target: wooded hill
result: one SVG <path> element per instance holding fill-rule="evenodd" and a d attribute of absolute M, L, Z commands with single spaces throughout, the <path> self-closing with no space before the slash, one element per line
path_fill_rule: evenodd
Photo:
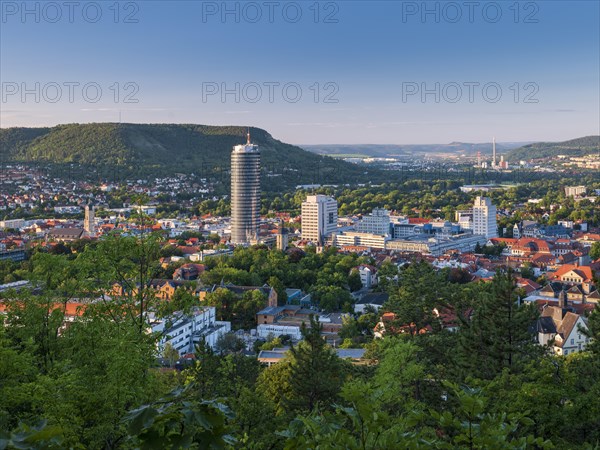
<path fill-rule="evenodd" d="M 527 160 L 551 157 L 560 155 L 575 156 L 582 156 L 600 152 L 600 136 L 588 136 L 561 142 L 545 142 L 529 144 L 511 151 L 507 154 L 507 160 L 512 161 Z"/>
<path fill-rule="evenodd" d="M 226 185 L 229 181 L 230 157 L 232 146 L 245 143 L 248 128 L 239 126 L 213 126 L 186 124 L 140 124 L 95 123 L 61 125 L 50 128 L 16 128 L 0 129 L 0 148 L 3 162 L 34 162 L 61 165 L 77 164 L 90 167 L 92 173 L 119 173 L 121 177 L 132 176 L 143 177 L 171 175 L 177 173 L 192 173 L 211 179 L 219 179 Z M 367 174 L 364 169 L 351 164 L 315 154 L 273 138 L 267 131 L 257 128 L 250 128 L 252 142 L 260 146 L 264 190 L 275 190 L 300 184 L 321 183 L 359 182 L 377 178 L 376 171 L 372 170 Z"/>

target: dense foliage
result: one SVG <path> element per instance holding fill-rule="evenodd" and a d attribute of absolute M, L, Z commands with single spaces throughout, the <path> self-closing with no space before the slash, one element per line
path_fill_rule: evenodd
<path fill-rule="evenodd" d="M 308 248 L 306 252 L 293 247 L 286 253 L 261 247 L 255 247 L 250 249 L 237 248 L 231 257 L 212 258 L 206 262 L 208 270 L 203 273 L 201 280 L 206 285 L 217 285 L 223 283 L 231 283 L 243 286 L 260 286 L 268 284 L 277 290 L 279 304 L 285 304 L 286 298 L 285 288 L 295 288 L 311 294 L 314 303 L 326 311 L 334 311 L 344 307 L 348 310 L 351 301 L 349 284 L 352 269 L 361 264 L 369 262 L 369 258 L 359 257 L 355 254 L 347 255 L 341 254 L 334 248 L 329 248 L 321 253 L 316 253 L 314 247 Z M 214 293 L 225 298 L 226 293 Z"/>
<path fill-rule="evenodd" d="M 436 271 L 428 264 L 413 262 L 397 271 L 387 266 L 389 301 L 383 308 L 396 314 L 383 339 L 372 339 L 373 311 L 346 323 L 343 333 L 350 339 L 360 335 L 367 348 L 367 360 L 359 366 L 339 359 L 320 336 L 320 324 L 314 319 L 303 329 L 304 341 L 292 347 L 284 360 L 268 368 L 260 366 L 256 358 L 243 354 L 243 347 L 227 344 L 214 351 L 202 342 L 197 348 L 195 361 L 178 371 L 157 366 L 156 336 L 147 332 L 148 312 L 160 306 L 146 285 L 157 263 L 160 247 L 153 237 L 111 237 L 74 255 L 37 253 L 22 271 L 39 289 L 2 294 L 6 310 L 0 332 L 0 448 L 36 449 L 41 448 L 131 449 L 135 448 L 346 449 L 448 448 L 497 449 L 594 448 L 600 441 L 600 310 L 595 310 L 589 320 L 591 343 L 589 350 L 564 357 L 552 355 L 534 343 L 529 331 L 537 311 L 520 304 L 511 272 L 499 273 L 491 283 L 461 283 L 448 271 Z M 218 260 L 208 270 L 258 280 L 277 277 L 285 286 L 292 277 L 307 283 L 335 283 L 339 274 L 347 273 L 357 259 L 333 253 L 283 253 L 255 248 L 238 251 L 228 262 Z M 99 298 L 69 324 L 64 321 L 68 299 Z M 130 285 L 125 296 L 105 296 L 114 281 Z M 450 331 L 438 313 L 453 310 L 457 331 Z M 264 298 L 247 297 L 243 302 L 263 302 Z"/>

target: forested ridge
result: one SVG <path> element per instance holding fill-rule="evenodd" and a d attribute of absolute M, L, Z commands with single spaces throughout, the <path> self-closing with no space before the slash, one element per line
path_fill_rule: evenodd
<path fill-rule="evenodd" d="M 192 173 L 214 180 L 229 180 L 230 157 L 233 146 L 246 143 L 246 133 L 250 130 L 252 142 L 260 146 L 264 185 L 267 190 L 293 187 L 297 184 L 353 182 L 367 179 L 364 169 L 352 164 L 318 155 L 275 139 L 266 131 L 258 128 L 237 126 L 215 126 L 176 124 L 148 124 L 94 123 L 60 125 L 50 128 L 16 128 L 0 129 L 1 162 L 33 162 L 57 165 L 76 164 L 109 173 L 116 170 L 124 176 L 147 178 L 151 176 L 163 177 L 179 173 Z"/>
<path fill-rule="evenodd" d="M 534 159 L 553 157 L 560 155 L 575 156 L 583 156 L 591 154 L 597 155 L 600 154 L 600 136 L 588 136 L 561 142 L 543 142 L 531 144 L 512 150 L 507 153 L 507 160 L 515 162 L 522 160 L 528 161 Z"/>

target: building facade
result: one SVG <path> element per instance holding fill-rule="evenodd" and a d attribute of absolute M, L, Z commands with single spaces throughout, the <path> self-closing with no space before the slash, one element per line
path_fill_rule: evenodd
<path fill-rule="evenodd" d="M 344 232 L 333 235 L 330 241 L 332 245 L 339 247 L 348 246 L 359 246 L 377 249 L 383 249 L 386 247 L 386 243 L 391 239 L 386 235 L 379 235 L 370 233 L 350 232 Z"/>
<path fill-rule="evenodd" d="M 428 253 L 435 256 L 439 256 L 450 250 L 456 250 L 462 252 L 469 252 L 474 250 L 477 244 L 482 245 L 486 244 L 486 237 L 467 233 L 457 235 L 445 238 L 422 236 L 424 235 L 417 235 L 410 238 L 393 240 L 387 241 L 385 246 L 386 250 L 392 250 L 404 252 Z"/>
<path fill-rule="evenodd" d="M 251 144 L 249 132 L 246 145 L 235 145 L 231 157 L 231 242 L 238 244 L 247 244 L 257 241 L 260 222 L 260 208 L 261 204 L 260 191 L 260 154 L 258 146 Z"/>
<path fill-rule="evenodd" d="M 216 311 L 215 307 L 203 307 L 201 308 L 195 308 L 190 314 L 176 313 L 173 316 L 155 321 L 151 323 L 152 332 L 160 333 L 161 337 L 158 343 L 158 349 L 161 353 L 169 342 L 179 353 L 181 356 L 195 351 L 195 347 L 203 340 L 208 345 L 214 349 L 219 338 L 231 330 L 231 326 L 230 322 L 222 322 L 216 320 Z"/>
<path fill-rule="evenodd" d="M 380 208 L 374 208 L 371 214 L 365 216 L 357 223 L 356 228 L 358 232 L 375 234 L 380 235 L 390 235 L 390 216 L 388 210 Z"/>
<path fill-rule="evenodd" d="M 482 235 L 489 239 L 490 238 L 498 237 L 496 214 L 496 208 L 492 203 L 490 198 L 486 197 L 480 197 L 476 197 L 473 209 L 473 233 L 477 235 Z"/>
<path fill-rule="evenodd" d="M 338 214 L 337 209 L 338 208 L 337 201 L 330 197 L 323 195 L 316 195 L 312 196 L 307 196 L 306 200 L 302 203 L 302 238 L 322 246 L 325 238 L 336 231 L 337 227 Z"/>
<path fill-rule="evenodd" d="M 584 195 L 586 194 L 586 187 L 584 186 L 566 186 L 565 189 L 565 194 L 568 198 L 568 196 L 574 196 L 572 197 Z"/>

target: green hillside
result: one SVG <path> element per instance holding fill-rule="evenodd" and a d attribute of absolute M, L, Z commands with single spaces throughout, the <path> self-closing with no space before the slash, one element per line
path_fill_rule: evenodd
<path fill-rule="evenodd" d="M 146 177 L 179 173 L 191 173 L 212 179 L 221 179 L 226 185 L 230 163 L 230 156 L 233 145 L 245 143 L 247 128 L 234 126 L 225 127 L 184 124 L 133 124 L 99 123 L 62 125 L 51 128 L 20 128 L 0 129 L 1 152 L 4 161 L 48 163 L 54 165 L 77 164 L 89 167 L 93 173 L 113 173 L 117 171 L 122 176 L 135 176 Z M 277 140 L 264 130 L 251 127 L 252 142 L 260 145 L 265 188 L 274 190 L 298 184 L 356 182 L 377 178 L 375 170 L 366 175 L 364 168 L 315 154 Z"/>
<path fill-rule="evenodd" d="M 0 129 L 0 161 L 11 160 L 18 154 L 26 151 L 32 141 L 41 136 L 48 134 L 50 130 L 49 128 L 9 128 L 7 129 Z"/>
<path fill-rule="evenodd" d="M 507 155 L 507 160 L 512 161 L 527 160 L 552 157 L 559 155 L 580 156 L 600 152 L 600 136 L 588 136 L 563 142 L 546 142 L 530 144 L 510 151 Z"/>

